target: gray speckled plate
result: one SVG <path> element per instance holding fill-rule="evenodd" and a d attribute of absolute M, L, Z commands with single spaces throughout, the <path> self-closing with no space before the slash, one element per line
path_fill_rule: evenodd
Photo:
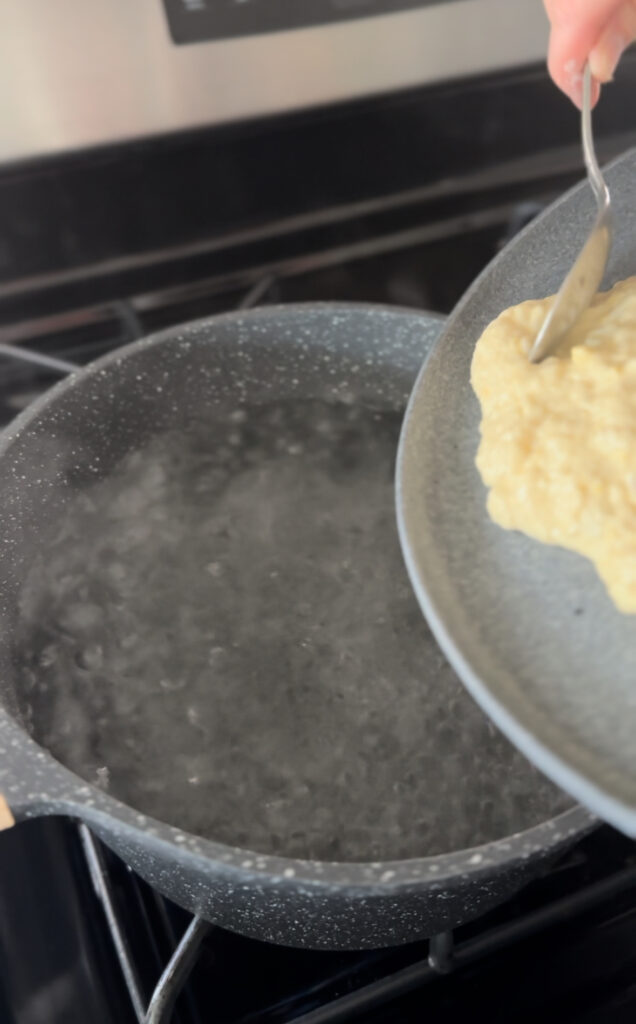
<path fill-rule="evenodd" d="M 595 213 L 592 192 L 584 185 L 562 198 L 509 245 L 478 278 L 454 312 L 417 381 L 405 419 L 398 462 L 398 520 L 407 566 L 423 611 L 451 663 L 481 706 L 528 758 L 580 802 L 627 834 L 636 837 L 636 617 L 618 613 L 590 562 L 576 555 L 495 527 L 486 514 L 486 491 L 473 464 L 478 444 L 479 407 L 470 385 L 470 365 L 475 344 L 484 327 L 503 309 L 528 298 L 555 293 L 590 227 Z M 636 151 L 631 151 L 610 166 L 607 177 L 616 214 L 616 237 L 604 286 L 636 273 Z"/>

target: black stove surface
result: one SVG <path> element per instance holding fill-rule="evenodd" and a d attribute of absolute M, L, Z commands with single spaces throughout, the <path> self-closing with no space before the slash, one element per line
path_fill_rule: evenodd
<path fill-rule="evenodd" d="M 165 141 L 0 173 L 0 206 L 7 229 L 0 258 L 0 341 L 71 363 L 87 361 L 162 326 L 257 303 L 326 300 L 383 302 L 447 312 L 497 249 L 581 173 L 576 119 L 546 82 L 543 70 L 530 70 L 279 122 Z M 212 926 L 197 953 L 193 969 L 170 1018 L 177 1024 L 313 1024 L 483 1020 L 620 1024 L 636 1015 L 636 861 L 633 844 L 603 825 L 508 904 L 449 936 L 396 949 L 359 953 L 301 952 L 244 939 Z M 127 1024 L 141 1021 L 163 969 L 190 923 L 189 915 L 167 902 L 71 821 L 52 819 L 25 823 L 0 836 L 0 1024 Z M 58 371 L 5 356 L 0 365 L 0 423 L 4 424 L 60 376 Z M 601 151 L 610 157 L 636 138 L 629 134 L 636 61 L 628 62 L 599 125 Z M 201 191 L 203 181 L 220 190 L 221 200 Z M 335 158 L 319 164 L 326 148 Z M 276 161 L 262 159 L 276 147 Z"/>

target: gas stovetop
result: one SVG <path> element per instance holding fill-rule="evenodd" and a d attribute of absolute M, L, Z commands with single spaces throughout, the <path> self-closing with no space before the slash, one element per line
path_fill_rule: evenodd
<path fill-rule="evenodd" d="M 581 173 L 575 121 L 540 71 L 531 70 L 297 118 L 153 143 L 0 173 L 0 203 L 7 234 L 0 260 L 0 344 L 17 346 L 24 358 L 14 359 L 8 349 L 0 367 L 0 422 L 6 423 L 74 363 L 83 363 L 159 327 L 222 311 L 264 303 L 327 300 L 384 302 L 447 313 L 495 251 Z M 0 1020 L 5 1024 L 122 1024 L 145 1020 L 181 1024 L 268 1024 L 486 1019 L 496 1021 L 631 1022 L 636 1012 L 636 871 L 632 844 L 603 825 L 510 903 L 452 934 L 396 949 L 359 953 L 310 952 L 274 947 L 202 925 L 163 899 L 74 822 L 53 819 L 25 823 L 0 837 Z M 600 119 L 600 149 L 609 157 L 633 141 L 629 126 L 636 62 L 627 62 L 623 85 L 614 86 L 614 106 Z"/>
<path fill-rule="evenodd" d="M 632 844 L 603 826 L 508 905 L 457 932 L 401 948 L 360 953 L 332 953 L 291 950 L 244 939 L 214 927 L 201 929 L 187 914 L 163 899 L 79 825 L 62 820 L 28 821 L 0 839 L 0 1019 L 7 1024 L 120 1024 L 147 1020 L 185 1024 L 257 1022 L 319 1024 L 344 1021 L 420 1021 L 424 1013 L 449 1022 L 469 1017 L 508 1020 L 512 1006 L 518 1021 L 621 1021 L 636 1012 L 636 864 Z M 69 331 L 38 337 L 38 354 L 46 353 L 54 368 L 7 358 L 0 387 L 0 409 L 5 423 L 60 375 L 54 361 L 85 361 L 139 335 L 144 329 L 131 302 L 124 299 L 101 311 L 101 323 L 91 310 L 76 311 Z M 369 262 L 341 266 L 342 293 L 331 278 L 325 288 L 322 273 L 304 275 L 300 298 L 349 297 L 369 281 Z M 502 229 L 463 236 L 464 258 L 485 259 L 537 206 L 523 203 Z M 383 259 L 383 282 L 405 290 L 413 279 L 412 263 L 401 250 L 392 260 Z M 242 307 L 281 297 L 281 284 L 270 274 L 241 298 Z M 169 966 L 176 949 L 184 969 L 193 968 L 186 982 Z M 160 978 L 164 985 L 151 1003 Z"/>

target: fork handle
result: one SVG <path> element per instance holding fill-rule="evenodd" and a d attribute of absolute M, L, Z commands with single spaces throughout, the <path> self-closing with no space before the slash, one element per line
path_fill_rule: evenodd
<path fill-rule="evenodd" d="M 602 176 L 596 156 L 593 141 L 591 105 L 591 89 L 592 77 L 589 62 L 585 66 L 583 78 L 583 99 L 581 119 L 581 127 L 583 154 L 588 177 L 600 211 L 604 210 L 608 206 L 610 201 L 609 192 Z"/>

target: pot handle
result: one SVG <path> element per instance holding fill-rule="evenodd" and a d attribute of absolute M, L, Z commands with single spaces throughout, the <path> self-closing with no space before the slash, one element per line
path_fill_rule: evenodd
<path fill-rule="evenodd" d="M 0 831 L 7 829 L 15 825 L 15 819 L 11 810 L 3 794 L 0 792 Z"/>
<path fill-rule="evenodd" d="M 75 364 L 15 345 L 1 344 L 0 346 L 0 356 L 6 357 L 42 366 L 59 374 L 65 376 L 80 368 Z M 4 795 L 0 791 L 0 832 L 15 825 L 15 818 Z"/>

